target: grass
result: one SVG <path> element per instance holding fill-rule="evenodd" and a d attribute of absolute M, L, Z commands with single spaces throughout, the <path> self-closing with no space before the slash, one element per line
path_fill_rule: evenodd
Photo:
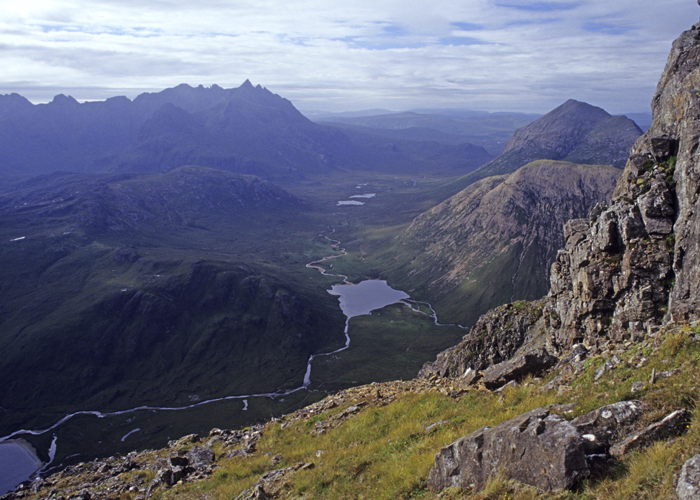
<path fill-rule="evenodd" d="M 386 406 L 378 406 L 370 401 L 360 412 L 320 435 L 313 432 L 318 421 L 333 418 L 355 401 L 348 401 L 311 419 L 292 417 L 268 424 L 255 455 L 247 460 L 238 458 L 220 461 L 220 468 L 210 481 L 188 484 L 177 489 L 159 491 L 161 498 L 232 498 L 251 485 L 266 471 L 289 466 L 299 462 L 314 462 L 314 468 L 297 472 L 288 479 L 282 498 L 327 499 L 408 499 L 531 500 L 656 499 L 671 498 L 674 477 L 684 462 L 700 450 L 700 423 L 696 414 L 687 432 L 676 439 L 633 452 L 617 463 L 607 477 L 584 481 L 577 490 L 546 494 L 503 477 L 495 477 L 482 492 L 452 489 L 437 495 L 427 489 L 427 477 L 436 452 L 443 446 L 485 425 L 493 426 L 532 409 L 558 403 L 574 403 L 574 411 L 563 415 L 572 418 L 605 404 L 636 397 L 655 406 L 645 421 L 657 420 L 677 408 L 686 407 L 694 411 L 699 377 L 700 344 L 689 337 L 688 332 L 676 329 L 647 345 L 632 345 L 617 356 L 629 361 L 648 351 L 647 361 L 639 368 L 625 362 L 595 382 L 595 370 L 609 358 L 597 357 L 589 360 L 583 375 L 571 382 L 571 390 L 563 394 L 555 391 L 542 392 L 540 388 L 549 380 L 529 379 L 519 386 L 496 393 L 474 389 L 457 398 L 451 398 L 436 391 L 425 393 L 405 393 Z M 648 379 L 652 369 L 658 374 L 661 369 L 682 369 L 676 376 L 658 379 L 640 393 L 631 396 L 630 387 L 634 381 Z M 277 454 L 283 457 L 281 465 L 272 465 L 269 458 Z M 443 422 L 427 431 L 428 425 Z M 359 398 L 368 396 L 355 390 Z"/>
<path fill-rule="evenodd" d="M 437 326 L 431 317 L 413 311 L 406 306 L 397 304 L 385 307 L 368 315 L 352 318 L 349 325 L 350 345 L 348 349 L 330 357 L 320 357 L 313 363 L 312 378 L 315 382 L 312 388 L 328 391 L 337 390 L 348 386 L 400 379 L 409 379 L 414 378 L 425 362 L 433 360 L 439 352 L 459 342 L 464 333 L 461 328 Z"/>

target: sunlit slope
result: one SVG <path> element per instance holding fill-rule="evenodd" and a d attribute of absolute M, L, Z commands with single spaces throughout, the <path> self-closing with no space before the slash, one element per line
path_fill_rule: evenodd
<path fill-rule="evenodd" d="M 395 240 L 395 246 L 380 258 L 387 267 L 387 274 L 405 290 L 418 297 L 431 297 L 444 320 L 470 325 L 488 309 L 514 300 L 539 298 L 547 292 L 549 268 L 563 242 L 563 224 L 571 218 L 585 217 L 596 204 L 609 198 L 620 173 L 619 169 L 542 160 L 528 165 L 509 175 L 489 177 L 471 185 L 456 195 L 416 218 L 407 230 Z"/>

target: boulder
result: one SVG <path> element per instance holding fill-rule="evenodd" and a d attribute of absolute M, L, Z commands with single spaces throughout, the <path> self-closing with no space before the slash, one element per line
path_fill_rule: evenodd
<path fill-rule="evenodd" d="M 446 446 L 436 456 L 435 464 L 429 474 L 428 485 L 432 492 L 455 486 L 482 489 L 489 479 L 502 473 L 511 478 L 547 491 L 563 490 L 589 476 L 590 472 L 579 433 L 572 425 L 560 416 L 551 414 L 547 409 L 538 408 L 492 428 L 485 427 Z"/>
<path fill-rule="evenodd" d="M 653 179 L 651 189 L 646 193 L 640 196 L 637 201 L 647 232 L 651 235 L 665 235 L 670 234 L 673 230 L 673 222 L 672 217 L 675 212 L 673 205 L 674 203 L 674 198 L 663 179 Z"/>
<path fill-rule="evenodd" d="M 186 455 L 187 460 L 189 465 L 195 468 L 199 468 L 211 465 L 214 461 L 215 457 L 215 452 L 211 448 L 196 446 L 194 446 Z"/>
<path fill-rule="evenodd" d="M 662 420 L 653 424 L 642 430 L 633 433 L 628 436 L 621 442 L 614 445 L 610 448 L 610 453 L 613 457 L 620 458 L 625 454 L 636 449 L 651 445 L 653 442 L 672 438 L 681 434 L 687 430 L 691 417 L 691 413 L 684 409 L 673 412 Z"/>
<path fill-rule="evenodd" d="M 483 382 L 486 387 L 493 390 L 513 380 L 518 380 L 528 375 L 535 375 L 555 365 L 558 359 L 550 354 L 544 349 L 539 350 L 514 356 L 514 357 L 508 360 L 489 367 L 484 373 Z"/>
<path fill-rule="evenodd" d="M 595 439 L 585 438 L 590 443 L 596 442 L 605 453 L 611 444 L 618 441 L 628 435 L 647 409 L 647 405 L 637 400 L 633 401 L 624 401 L 604 406 L 581 416 L 571 421 L 571 425 L 583 436 L 591 436 Z"/>
<path fill-rule="evenodd" d="M 676 489 L 676 494 L 679 500 L 692 500 L 700 498 L 700 453 L 691 458 L 683 466 L 678 481 Z"/>

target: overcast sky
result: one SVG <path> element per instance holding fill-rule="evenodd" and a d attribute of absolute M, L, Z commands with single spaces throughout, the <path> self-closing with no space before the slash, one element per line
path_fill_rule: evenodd
<path fill-rule="evenodd" d="M 700 19 L 700 8 L 695 0 L 342 0 L 113 0 L 0 0 L 0 94 L 18 92 L 34 102 L 46 102 L 59 92 L 83 101 L 122 95 L 132 98 L 144 91 L 156 91 L 182 83 L 237 87 L 247 79 L 291 100 L 300 110 L 351 110 L 378 108 L 398 110 L 422 107 L 446 107 L 545 113 L 570 98 L 586 101 L 614 113 L 646 111 L 674 39 Z"/>

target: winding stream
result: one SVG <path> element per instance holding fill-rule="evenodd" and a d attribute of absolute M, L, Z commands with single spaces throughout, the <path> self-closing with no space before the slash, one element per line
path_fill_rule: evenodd
<path fill-rule="evenodd" d="M 177 407 L 143 406 L 112 412 L 88 411 L 78 411 L 65 416 L 49 427 L 39 430 L 21 429 L 0 438 L 0 459 L 12 464 L 12 457 L 17 454 L 16 446 L 12 446 L 18 436 L 25 435 L 37 436 L 52 432 L 71 419 L 80 415 L 92 415 L 100 419 L 112 416 L 118 416 L 140 411 L 181 411 L 217 402 L 241 399 L 244 405 L 243 410 L 248 409 L 248 398 L 263 397 L 280 398 L 302 390 L 307 390 L 311 382 L 311 372 L 314 359 L 324 356 L 330 356 L 345 350 L 350 346 L 349 325 L 350 318 L 367 314 L 391 304 L 402 303 L 414 311 L 431 317 L 437 326 L 461 326 L 438 323 L 437 314 L 430 304 L 413 300 L 405 292 L 393 289 L 384 280 L 366 280 L 356 284 L 350 283 L 347 276 L 340 274 L 332 274 L 320 264 L 347 255 L 340 242 L 324 236 L 338 254 L 327 256 L 307 264 L 307 268 L 318 270 L 322 275 L 342 279 L 342 284 L 333 285 L 329 293 L 338 296 L 341 309 L 346 317 L 344 332 L 345 342 L 343 346 L 330 352 L 313 354 L 309 356 L 302 384 L 298 387 L 283 391 L 228 396 L 201 401 L 190 405 Z M 55 433 L 49 452 L 50 461 L 42 466 L 38 464 L 35 468 L 18 469 L 8 484 L 0 480 L 0 495 L 3 488 L 13 489 L 23 481 L 31 478 L 45 470 L 53 461 L 56 451 L 57 439 Z M 141 430 L 136 429 L 123 436 L 122 442 L 131 434 Z M 419 305 L 429 309 L 431 313 L 426 313 Z"/>

